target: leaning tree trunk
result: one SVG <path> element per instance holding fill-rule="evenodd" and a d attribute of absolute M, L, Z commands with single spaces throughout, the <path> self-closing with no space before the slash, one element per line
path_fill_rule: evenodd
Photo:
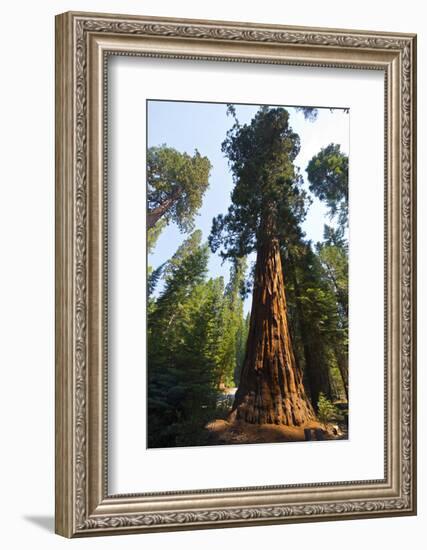
<path fill-rule="evenodd" d="M 174 204 L 178 199 L 181 192 L 180 188 L 177 187 L 171 194 L 163 203 L 156 207 L 151 210 L 147 210 L 147 229 L 152 229 L 156 224 L 168 211 Z"/>
<path fill-rule="evenodd" d="M 296 365 L 291 343 L 288 325 L 285 293 L 278 239 L 271 239 L 259 247 L 257 254 L 252 306 L 247 348 L 239 385 L 232 410 L 231 417 L 251 423 L 269 423 L 299 426 L 315 418 L 314 412 L 305 392 L 302 380 L 302 374 Z"/>

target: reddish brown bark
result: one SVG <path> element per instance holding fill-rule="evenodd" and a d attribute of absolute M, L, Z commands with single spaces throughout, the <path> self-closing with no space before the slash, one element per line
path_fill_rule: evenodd
<path fill-rule="evenodd" d="M 259 248 L 257 254 L 251 315 L 247 347 L 239 387 L 236 393 L 231 416 L 252 423 L 269 423 L 299 426 L 316 418 L 313 409 L 304 389 L 301 371 L 297 366 L 294 358 L 288 324 L 285 291 L 278 239 L 270 239 Z"/>
<path fill-rule="evenodd" d="M 164 202 L 155 208 L 147 212 L 147 228 L 149 229 L 153 228 L 158 221 L 163 217 L 179 198 L 181 191 L 179 188 L 176 188 L 171 195 L 171 196 L 164 200 Z"/>

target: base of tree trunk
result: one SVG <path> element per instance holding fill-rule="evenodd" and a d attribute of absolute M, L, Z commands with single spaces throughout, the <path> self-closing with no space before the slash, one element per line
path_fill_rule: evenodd
<path fill-rule="evenodd" d="M 253 298 L 247 347 L 239 386 L 232 409 L 232 418 L 252 424 L 281 424 L 289 426 L 300 426 L 315 419 L 315 413 L 305 391 L 301 372 L 295 362 L 288 325 L 286 301 L 278 239 L 273 239 L 258 250 L 255 272 Z"/>
<path fill-rule="evenodd" d="M 301 426 L 294 426 L 266 424 L 251 424 L 241 421 L 229 421 L 221 419 L 217 419 L 209 423 L 206 428 L 209 433 L 208 445 L 224 445 L 247 444 L 272 443 L 297 442 L 316 440 L 327 440 L 348 439 L 347 433 L 334 430 L 332 425 L 325 430 L 325 427 L 317 421 L 312 421 Z"/>
<path fill-rule="evenodd" d="M 260 399 L 260 397 L 252 393 L 246 395 L 228 417 L 230 421 L 238 420 L 253 424 L 271 424 L 293 426 L 302 426 L 317 418 L 310 404 L 307 404 L 298 397 L 294 398 L 285 398 L 278 402 L 277 400 L 273 403 L 268 399 Z"/>

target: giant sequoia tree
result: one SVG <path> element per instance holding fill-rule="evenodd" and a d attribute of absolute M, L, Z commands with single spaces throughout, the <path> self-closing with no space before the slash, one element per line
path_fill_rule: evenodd
<path fill-rule="evenodd" d="M 235 184 L 228 213 L 214 219 L 209 243 L 213 252 L 222 247 L 221 254 L 224 258 L 242 257 L 256 250 L 256 260 L 253 289 L 253 298 L 247 348 L 233 407 L 233 416 L 251 423 L 272 423 L 292 425 L 301 425 L 314 418 L 314 412 L 303 385 L 302 374 L 295 361 L 288 323 L 284 281 L 280 249 L 280 244 L 286 235 L 299 231 L 299 225 L 305 214 L 305 196 L 301 188 L 301 178 L 293 162 L 300 149 L 299 135 L 295 134 L 289 124 L 289 112 L 282 108 L 261 107 L 250 124 L 240 125 L 236 122 L 221 147 L 229 160 Z"/>
<path fill-rule="evenodd" d="M 192 156 L 164 145 L 160 147 L 150 147 L 147 152 L 147 228 L 152 231 L 156 227 L 159 232 L 158 223 L 164 223 L 175 222 L 181 230 L 186 231 L 192 229 L 195 214 L 201 208 L 203 196 L 208 186 L 208 180 L 211 167 L 209 159 L 200 155 L 198 151 Z M 151 234 L 151 239 L 155 241 L 155 235 Z"/>

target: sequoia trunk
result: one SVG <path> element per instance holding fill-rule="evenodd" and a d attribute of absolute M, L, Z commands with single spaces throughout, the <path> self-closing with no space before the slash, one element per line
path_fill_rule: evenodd
<path fill-rule="evenodd" d="M 253 298 L 247 347 L 239 385 L 232 410 L 232 417 L 251 423 L 270 423 L 296 426 L 301 425 L 315 418 L 314 412 L 304 390 L 301 371 L 297 368 L 292 348 L 288 325 L 285 293 L 278 239 L 271 239 L 258 248 L 255 272 Z"/>

